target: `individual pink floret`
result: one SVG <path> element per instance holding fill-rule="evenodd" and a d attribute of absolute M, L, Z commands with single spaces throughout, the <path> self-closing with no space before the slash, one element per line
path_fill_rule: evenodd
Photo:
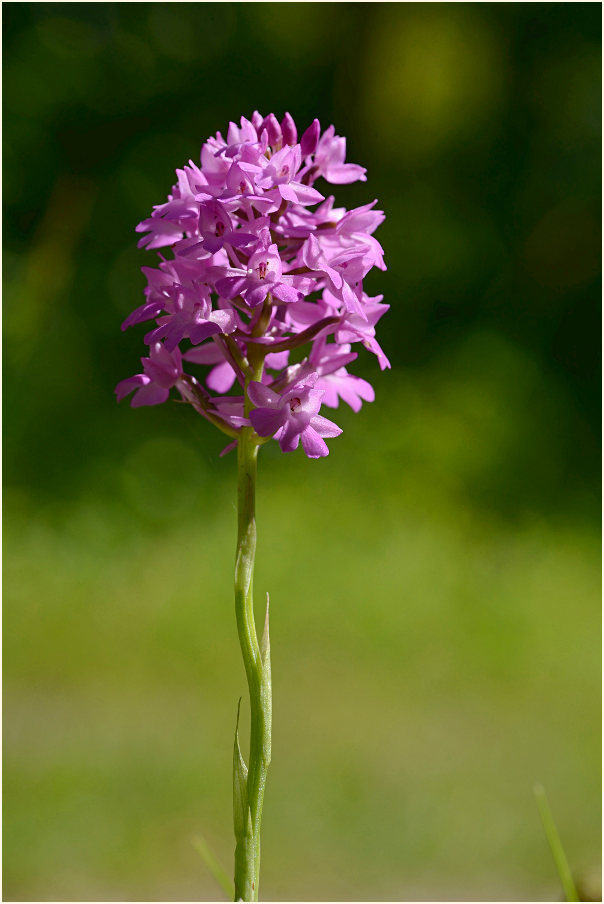
<path fill-rule="evenodd" d="M 115 389 L 118 402 L 131 392 L 136 390 L 131 402 L 131 407 L 136 407 L 159 404 L 167 400 L 170 388 L 176 386 L 182 376 L 182 363 L 180 351 L 176 349 L 170 352 L 159 341 L 150 348 L 150 356 L 141 358 L 144 374 L 139 374 L 121 381 Z"/>
<path fill-rule="evenodd" d="M 278 439 L 281 450 L 285 452 L 295 451 L 301 439 L 303 448 L 308 457 L 313 458 L 323 457 L 330 453 L 323 438 L 337 437 L 342 431 L 336 424 L 318 414 L 324 392 L 313 388 L 319 376 L 314 372 L 306 380 L 297 383 L 287 389 L 281 394 L 258 382 L 252 382 L 248 388 L 248 395 L 253 404 L 257 406 L 250 414 L 250 422 L 260 437 L 274 436 Z"/>

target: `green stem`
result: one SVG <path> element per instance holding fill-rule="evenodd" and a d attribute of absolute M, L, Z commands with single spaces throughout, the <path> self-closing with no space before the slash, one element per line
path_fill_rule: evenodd
<path fill-rule="evenodd" d="M 253 608 L 253 574 L 256 544 L 255 503 L 255 491 L 258 447 L 252 427 L 243 427 L 240 432 L 238 447 L 238 532 L 235 577 L 235 594 L 237 626 L 249 690 L 251 715 L 249 763 L 246 783 L 244 772 L 235 766 L 235 794 L 243 805 L 243 819 L 235 819 L 236 848 L 235 855 L 235 900 L 258 901 L 258 893 L 260 858 L 260 828 L 266 776 L 270 759 L 271 727 L 271 689 L 268 632 L 268 616 L 261 648 L 258 643 Z"/>

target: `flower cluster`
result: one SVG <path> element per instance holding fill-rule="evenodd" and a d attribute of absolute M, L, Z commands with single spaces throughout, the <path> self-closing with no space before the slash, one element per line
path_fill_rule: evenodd
<path fill-rule="evenodd" d="M 226 141 L 219 132 L 202 146 L 199 166 L 192 161 L 176 172 L 178 180 L 166 202 L 154 208 L 152 216 L 139 224 L 140 248 L 169 248 L 173 256 L 160 255 L 158 268 L 142 267 L 148 282 L 145 302 L 125 320 L 122 328 L 153 320 L 154 324 L 145 337 L 150 356 L 142 358 L 143 372 L 117 384 L 118 401 L 133 391 L 132 407 L 164 403 L 173 387 L 185 401 L 236 441 L 241 429 L 251 427 L 258 438 L 275 437 L 283 451 L 293 451 L 300 444 L 311 459 L 329 454 L 325 439 L 339 435 L 340 427 L 318 413 L 322 405 L 336 408 L 341 398 L 356 411 L 375 396 L 371 385 L 346 369 L 357 356 L 351 346 L 359 342 L 376 355 L 381 369 L 391 366 L 375 337 L 375 325 L 388 308 L 381 296 L 369 297 L 363 290 L 363 278 L 374 265 L 384 271 L 383 250 L 373 234 L 385 217 L 372 203 L 346 212 L 313 186 L 321 178 L 332 185 L 366 180 L 364 167 L 345 162 L 346 142 L 331 126 L 322 134 L 316 118 L 298 141 L 295 123 L 287 112 L 280 124 L 274 114 L 264 117 L 255 111 L 251 119 L 229 124 Z M 305 347 L 309 354 L 292 364 L 290 354 Z"/>

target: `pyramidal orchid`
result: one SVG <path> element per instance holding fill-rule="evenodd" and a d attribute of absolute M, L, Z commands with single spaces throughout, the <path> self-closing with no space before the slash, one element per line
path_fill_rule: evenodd
<path fill-rule="evenodd" d="M 388 308 L 380 296 L 368 297 L 362 282 L 372 268 L 384 269 L 383 250 L 373 234 L 385 217 L 374 201 L 349 211 L 335 205 L 328 185 L 366 181 L 366 169 L 346 161 L 346 142 L 331 125 L 323 133 L 316 118 L 298 140 L 297 127 L 288 112 L 282 120 L 255 112 L 202 144 L 199 164 L 191 161 L 178 171 L 169 197 L 138 225 L 139 247 L 159 252 L 157 267 L 142 267 L 147 283 L 144 302 L 123 322 L 122 329 L 145 323 L 148 354 L 142 358 L 142 372 L 120 382 L 116 388 L 118 401 L 132 393 L 131 407 L 161 404 L 173 393 L 230 438 L 224 452 L 238 449 L 238 529 L 235 580 L 236 620 L 250 694 L 251 727 L 248 763 L 242 758 L 237 726 L 234 745 L 235 900 L 258 901 L 261 817 L 267 772 L 271 756 L 271 682 L 267 608 L 263 634 L 259 642 L 254 615 L 252 589 L 256 541 L 255 506 L 256 467 L 259 447 L 273 439 L 284 453 L 300 449 L 312 460 L 329 455 L 328 443 L 343 431 L 320 411 L 323 406 L 336 409 L 341 399 L 356 411 L 375 397 L 371 384 L 348 371 L 360 345 L 376 356 L 380 369 L 391 366 L 375 336 L 375 325 Z"/>

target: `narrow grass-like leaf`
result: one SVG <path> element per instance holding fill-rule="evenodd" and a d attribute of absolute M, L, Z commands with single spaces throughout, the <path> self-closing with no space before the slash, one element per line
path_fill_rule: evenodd
<path fill-rule="evenodd" d="M 542 785 L 534 785 L 534 795 L 548 842 L 567 901 L 572 902 L 577 902 L 581 900 L 578 894 L 566 856 L 548 802 L 545 791 Z"/>
<path fill-rule="evenodd" d="M 216 856 L 210 848 L 203 836 L 198 835 L 192 839 L 192 843 L 202 858 L 212 876 L 224 892 L 229 902 L 234 900 L 235 887 L 234 883 Z"/>

